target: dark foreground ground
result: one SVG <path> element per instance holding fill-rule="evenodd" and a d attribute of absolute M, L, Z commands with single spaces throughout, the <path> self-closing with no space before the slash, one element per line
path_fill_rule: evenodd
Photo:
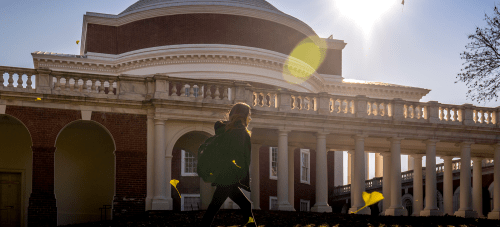
<path fill-rule="evenodd" d="M 477 226 L 494 227 L 500 227 L 500 220 L 461 218 L 452 216 L 430 217 L 393 217 L 339 214 L 333 213 L 317 213 L 311 212 L 269 211 L 253 210 L 257 225 L 263 227 L 278 227 L 282 226 L 301 227 L 355 227 L 359 226 L 390 227 L 394 226 L 401 227 L 453 227 Z M 174 227 L 191 226 L 196 227 L 199 223 L 204 215 L 205 211 L 150 211 L 134 218 L 129 218 L 121 220 L 107 221 L 70 225 L 65 225 L 68 227 L 127 227 L 139 226 L 158 227 L 170 226 Z M 247 222 L 240 213 L 240 210 L 220 210 L 214 220 L 212 227 L 241 227 Z"/>

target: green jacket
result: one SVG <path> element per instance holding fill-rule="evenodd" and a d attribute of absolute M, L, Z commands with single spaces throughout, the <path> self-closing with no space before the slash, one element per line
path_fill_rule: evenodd
<path fill-rule="evenodd" d="M 220 162 L 219 168 L 216 169 L 214 174 L 216 177 L 211 186 L 226 186 L 234 184 L 250 192 L 250 185 L 249 168 L 251 160 L 251 141 L 250 136 L 243 125 L 244 124 L 237 124 L 235 129 L 232 129 L 226 132 L 225 129 L 227 122 L 217 121 L 214 126 L 216 134 L 223 133 L 228 133 L 224 137 L 224 146 L 220 149 L 214 157 L 214 162 Z M 235 163 L 231 162 L 235 159 Z"/>

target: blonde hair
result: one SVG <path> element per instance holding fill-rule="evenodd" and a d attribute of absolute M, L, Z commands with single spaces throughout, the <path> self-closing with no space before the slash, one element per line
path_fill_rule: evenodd
<path fill-rule="evenodd" d="M 250 107 L 248 104 L 239 102 L 241 103 L 236 103 L 227 114 L 225 117 L 226 121 L 229 121 L 225 128 L 225 131 L 236 128 L 236 123 L 241 122 L 242 124 L 245 128 L 248 134 L 251 135 L 251 132 L 247 129 L 248 125 L 247 119 L 250 114 Z"/>

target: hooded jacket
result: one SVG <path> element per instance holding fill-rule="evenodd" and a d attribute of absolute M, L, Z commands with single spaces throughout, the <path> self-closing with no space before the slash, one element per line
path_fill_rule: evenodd
<path fill-rule="evenodd" d="M 229 122 L 216 121 L 214 127 L 216 134 L 223 133 L 228 133 L 225 137 L 226 141 L 224 142 L 225 146 L 220 149 L 217 157 L 225 160 L 216 171 L 216 178 L 212 185 L 213 186 L 225 186 L 235 184 L 239 187 L 244 189 L 250 192 L 250 186 L 249 167 L 251 159 L 251 143 L 250 136 L 241 122 L 236 123 L 235 128 L 225 131 L 225 127 Z M 236 160 L 233 164 L 232 160 Z"/>

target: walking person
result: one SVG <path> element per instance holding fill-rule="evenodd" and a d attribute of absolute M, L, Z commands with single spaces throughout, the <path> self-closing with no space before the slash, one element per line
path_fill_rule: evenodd
<path fill-rule="evenodd" d="M 210 204 L 201 221 L 201 227 L 210 227 L 221 206 L 228 197 L 238 205 L 243 213 L 246 221 L 245 226 L 250 227 L 256 226 L 249 199 L 244 195 L 241 189 L 250 190 L 249 168 L 251 157 L 251 147 L 250 132 L 247 128 L 251 118 L 250 106 L 244 103 L 237 103 L 232 108 L 226 117 L 227 121 L 217 121 L 214 126 L 216 134 L 225 133 L 223 143 L 217 147 L 216 154 L 211 161 L 215 162 L 223 160 L 217 167 L 213 174 L 215 178 L 212 184 L 216 189 Z"/>

